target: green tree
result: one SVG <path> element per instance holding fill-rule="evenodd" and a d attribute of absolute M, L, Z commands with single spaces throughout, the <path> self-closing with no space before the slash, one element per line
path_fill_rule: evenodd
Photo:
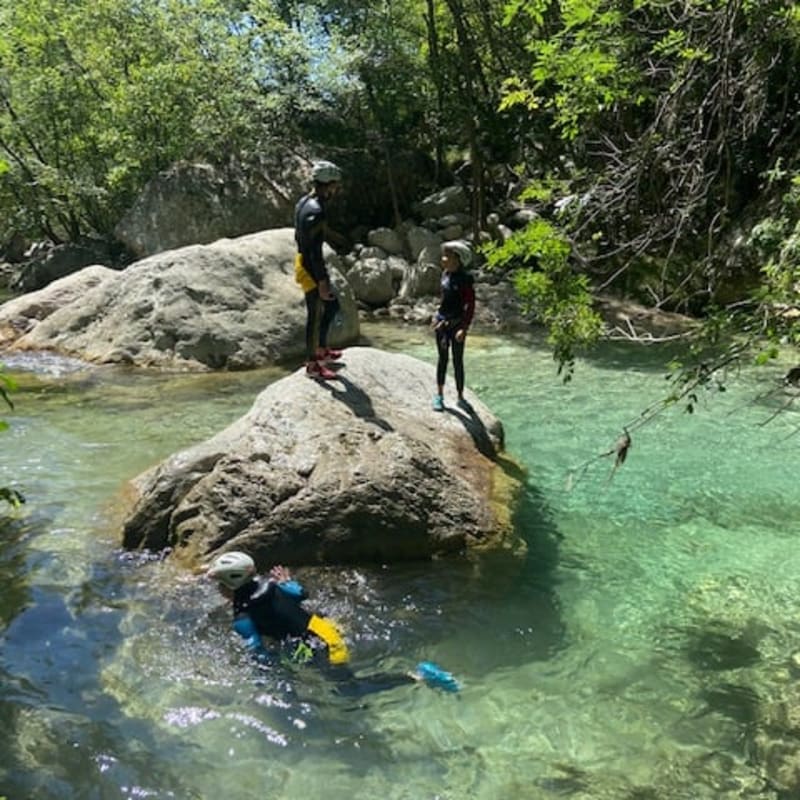
<path fill-rule="evenodd" d="M 587 277 L 576 272 L 570 263 L 571 244 L 557 228 L 545 220 L 535 220 L 501 245 L 492 244 L 484 248 L 490 268 L 509 269 L 515 287 L 526 311 L 532 311 L 549 330 L 549 342 L 553 348 L 554 356 L 566 380 L 571 379 L 576 348 L 592 346 L 602 334 L 601 318 L 592 310 L 592 298 Z"/>
<path fill-rule="evenodd" d="M 445 137 L 449 148 L 462 151 L 468 162 L 468 180 L 471 190 L 473 225 L 475 234 L 484 226 L 492 189 L 491 171 L 494 166 L 514 160 L 524 145 L 531 144 L 538 130 L 536 122 L 532 125 L 511 104 L 501 105 L 503 79 L 513 70 L 524 69 L 531 61 L 525 45 L 529 26 L 517 15 L 509 15 L 503 3 L 490 0 L 446 0 L 442 3 L 428 0 L 425 10 L 428 44 L 427 52 L 429 81 L 436 87 L 438 134 Z"/>
<path fill-rule="evenodd" d="M 250 16 L 219 0 L 140 2 L 136 0 L 0 0 L 0 23 L 5 35 L 0 40 L 0 155 L 5 169 L 0 179 L 0 209 L 5 210 L 6 228 L 46 235 L 56 241 L 89 233 L 109 234 L 142 183 L 178 159 L 205 158 L 223 160 L 233 154 L 257 151 L 284 123 L 285 96 L 281 68 L 298 56 L 299 44 L 277 17 L 263 8 L 257 27 Z"/>
<path fill-rule="evenodd" d="M 532 115 L 545 115 L 560 135 L 567 164 L 567 212 L 561 218 L 595 282 L 641 292 L 645 300 L 676 309 L 697 311 L 714 301 L 723 278 L 714 256 L 730 224 L 758 189 L 759 175 L 772 164 L 789 138 L 796 143 L 795 122 L 799 96 L 797 12 L 781 0 L 682 3 L 675 1 L 543 0 L 510 5 L 514 14 L 528 14 L 537 28 L 527 45 L 534 60 L 530 72 L 509 76 L 505 105 L 526 107 Z"/>
<path fill-rule="evenodd" d="M 782 159 L 796 167 L 800 136 L 796 123 L 800 109 L 800 12 L 785 1 L 647 0 L 536 0 L 506 3 L 508 19 L 526 17 L 530 26 L 526 45 L 532 60 L 509 73 L 501 106 L 525 110 L 532 122 L 544 120 L 559 139 L 550 141 L 545 165 L 536 150 L 524 152 L 521 169 L 528 182 L 527 197 L 570 244 L 569 269 L 549 271 L 541 266 L 542 227 L 518 234 L 506 246 L 489 252 L 490 263 L 503 267 L 513 257 L 541 306 L 560 308 L 565 297 L 575 319 L 584 319 L 591 294 L 609 289 L 667 309 L 705 314 L 708 322 L 697 332 L 685 363 L 673 365 L 674 389 L 665 403 L 685 401 L 691 411 L 699 388 L 714 385 L 716 369 L 756 352 L 761 360 L 776 352 L 775 342 L 796 343 L 796 191 L 785 189 L 793 170 L 784 168 L 783 198 L 775 204 L 775 164 Z M 750 238 L 751 247 L 734 273 L 726 258 L 731 240 L 742 241 L 743 216 L 755 198 L 771 208 Z M 558 337 L 567 344 L 555 350 L 560 362 L 570 354 L 569 342 L 588 343 L 601 329 L 582 324 Z"/>

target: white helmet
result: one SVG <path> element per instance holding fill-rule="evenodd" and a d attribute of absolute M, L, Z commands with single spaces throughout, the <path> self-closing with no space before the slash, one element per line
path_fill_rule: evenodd
<path fill-rule="evenodd" d="M 461 265 L 465 268 L 469 266 L 472 261 L 473 255 L 471 250 L 467 243 L 462 240 L 452 240 L 443 243 L 441 246 L 442 251 L 449 251 L 458 255 Z"/>
<path fill-rule="evenodd" d="M 342 175 L 342 171 L 338 166 L 331 162 L 322 160 L 315 162 L 312 167 L 312 181 L 324 184 L 341 181 Z"/>
<path fill-rule="evenodd" d="M 221 583 L 229 589 L 236 590 L 252 579 L 255 574 L 255 563 L 251 557 L 244 552 L 232 551 L 221 555 L 214 559 L 206 573 L 210 577 Z"/>

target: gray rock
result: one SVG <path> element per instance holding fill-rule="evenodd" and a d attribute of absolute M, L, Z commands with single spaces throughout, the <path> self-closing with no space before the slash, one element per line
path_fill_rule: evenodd
<path fill-rule="evenodd" d="M 537 213 L 531 208 L 522 207 L 514 210 L 506 219 L 506 224 L 513 230 L 518 230 L 526 226 L 538 217 Z"/>
<path fill-rule="evenodd" d="M 133 205 L 117 225 L 115 235 L 135 256 L 142 257 L 196 243 L 209 243 L 223 237 L 231 237 L 292 224 L 294 203 L 307 188 L 307 166 L 303 160 L 290 154 L 285 154 L 255 170 L 232 164 L 223 170 L 204 163 L 179 163 L 155 177 L 147 184 Z"/>
<path fill-rule="evenodd" d="M 397 232 L 389 228 L 379 228 L 369 232 L 367 240 L 370 245 L 380 248 L 388 254 L 393 255 L 403 255 L 404 251 L 404 245 L 403 240 Z"/>
<path fill-rule="evenodd" d="M 265 388 L 247 414 L 208 441 L 178 453 L 132 481 L 135 501 L 124 525 L 124 547 L 157 550 L 170 547 L 178 558 L 194 566 L 221 550 L 242 549 L 251 553 L 260 565 L 383 562 L 425 558 L 477 546 L 520 544 L 514 537 L 510 513 L 520 487 L 518 479 L 503 471 L 497 462 L 503 447 L 503 426 L 477 398 L 467 391 L 471 412 L 448 407 L 455 397 L 448 395 L 446 413 L 434 413 L 429 406 L 436 379 L 434 367 L 408 356 L 359 346 L 347 350 L 338 380 L 321 383 L 307 378 L 301 370 Z"/>
<path fill-rule="evenodd" d="M 442 270 L 436 263 L 422 262 L 413 265 L 409 265 L 405 273 L 398 295 L 402 299 L 409 299 L 439 294 Z"/>
<path fill-rule="evenodd" d="M 380 247 L 373 245 L 361 248 L 358 255 L 360 259 L 386 259 L 388 255 L 387 251 Z"/>
<path fill-rule="evenodd" d="M 78 272 L 50 283 L 47 287 L 38 291 L 30 292 L 6 302 L 0 308 L 0 346 L 8 346 L 33 329 L 41 320 L 45 319 L 61 308 L 80 300 L 91 290 L 106 280 L 118 277 L 118 271 L 98 264 L 84 268 Z"/>
<path fill-rule="evenodd" d="M 362 302 L 375 307 L 386 305 L 394 296 L 394 284 L 392 267 L 384 260 L 373 258 L 366 258 L 357 262 L 347 273 L 347 279 L 357 299 Z"/>
<path fill-rule="evenodd" d="M 438 306 L 438 301 L 433 301 L 429 298 L 427 302 L 415 302 L 410 304 L 408 300 L 401 298 L 397 298 L 390 307 L 390 312 L 392 317 L 409 324 L 429 326 L 432 321 Z M 431 332 L 431 346 L 435 347 L 432 331 Z"/>
<path fill-rule="evenodd" d="M 469 208 L 469 200 L 463 187 L 455 184 L 428 196 L 413 206 L 414 212 L 424 219 L 431 218 L 440 218 L 450 214 L 463 213 Z"/>
<path fill-rule="evenodd" d="M 17 268 L 16 273 L 9 283 L 10 288 L 16 292 L 29 292 L 41 289 L 54 281 L 72 274 L 89 265 L 99 265 L 110 266 L 115 262 L 107 244 L 101 241 L 85 240 L 78 242 L 70 242 L 50 247 L 35 255 Z"/>
<path fill-rule="evenodd" d="M 15 230 L 2 246 L 2 251 L 3 257 L 7 262 L 14 263 L 19 263 L 24 261 L 26 257 L 25 253 L 30 245 L 29 241 L 26 236 Z"/>
<path fill-rule="evenodd" d="M 100 363 L 122 362 L 142 366 L 175 369 L 241 369 L 267 365 L 304 352 L 305 305 L 301 291 L 294 281 L 293 262 L 295 247 L 292 229 L 278 229 L 206 245 L 196 245 L 162 253 L 136 262 L 120 273 L 113 273 L 72 300 L 53 308 L 12 343 L 15 349 L 52 351 Z M 345 279 L 331 266 L 331 279 L 342 306 L 342 325 L 331 330 L 331 344 L 338 345 L 355 340 L 360 332 L 355 299 Z M 4 305 L 0 309 L 0 326 L 7 312 Z M 5 333 L 14 334 L 10 325 Z"/>
<path fill-rule="evenodd" d="M 462 228 L 470 228 L 472 225 L 472 220 L 469 214 L 463 213 L 455 213 L 451 214 L 448 214 L 437 220 L 436 223 L 438 227 L 444 229 L 453 226 L 459 226 Z"/>
<path fill-rule="evenodd" d="M 408 263 L 404 258 L 397 256 L 389 256 L 386 261 L 392 272 L 393 281 L 398 287 L 403 279 L 405 272 L 408 267 Z"/>
<path fill-rule="evenodd" d="M 441 229 L 439 233 L 443 241 L 447 241 L 462 238 L 465 229 L 459 225 L 452 225 Z"/>
<path fill-rule="evenodd" d="M 638 339 L 642 340 L 675 337 L 683 335 L 697 328 L 697 321 L 684 315 L 655 308 L 649 308 L 625 299 L 603 294 L 595 296 L 595 307 L 606 323 L 609 335 L 613 338 Z"/>
<path fill-rule="evenodd" d="M 407 238 L 411 260 L 416 262 L 423 249 L 432 246 L 438 246 L 442 241 L 441 237 L 426 228 L 419 226 L 410 228 L 407 234 Z"/>
<path fill-rule="evenodd" d="M 426 245 L 419 253 L 417 259 L 418 264 L 432 265 L 436 266 L 437 270 L 441 271 L 441 262 L 442 252 L 440 243 L 437 242 Z"/>

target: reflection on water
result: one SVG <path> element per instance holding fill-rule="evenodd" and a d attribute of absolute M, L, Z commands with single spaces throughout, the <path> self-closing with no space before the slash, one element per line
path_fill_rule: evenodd
<path fill-rule="evenodd" d="M 530 547 L 523 561 L 505 553 L 409 565 L 299 570 L 316 606 L 343 622 L 360 673 L 405 671 L 422 659 L 434 659 L 455 672 L 465 689 L 454 697 L 415 684 L 358 699 L 343 696 L 317 671 L 283 665 L 257 670 L 242 654 L 228 629 L 228 612 L 210 586 L 161 559 L 120 553 L 115 525 L 123 482 L 183 446 L 207 437 L 245 413 L 262 387 L 284 374 L 280 369 L 221 375 L 159 375 L 35 356 L 10 363 L 22 387 L 0 450 L 0 483 L 13 482 L 28 498 L 25 518 L 5 524 L 0 533 L 0 694 L 0 794 L 13 798 L 115 797 L 198 798 L 304 797 L 359 798 L 776 798 L 792 796 L 788 766 L 800 749 L 770 744 L 782 704 L 793 688 L 792 655 L 800 649 L 797 528 L 800 500 L 788 458 L 800 420 L 792 406 L 767 426 L 759 425 L 780 400 L 753 401 L 764 375 L 731 375 L 728 390 L 691 418 L 676 408 L 637 430 L 627 462 L 609 481 L 610 459 L 598 457 L 570 488 L 569 473 L 611 447 L 621 429 L 664 392 L 664 351 L 608 347 L 581 364 L 572 384 L 559 382 L 549 353 L 534 339 L 472 335 L 467 350 L 467 381 L 505 423 L 508 449 L 527 469 L 526 490 L 516 523 Z M 373 343 L 433 361 L 433 345 L 422 328 L 374 327 L 367 331 Z"/>

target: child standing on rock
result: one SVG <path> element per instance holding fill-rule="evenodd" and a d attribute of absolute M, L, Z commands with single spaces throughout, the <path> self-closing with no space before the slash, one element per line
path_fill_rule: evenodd
<path fill-rule="evenodd" d="M 437 392 L 433 399 L 433 410 L 444 411 L 444 386 L 450 351 L 452 350 L 454 371 L 459 407 L 468 411 L 470 407 L 463 395 L 465 384 L 464 358 L 465 338 L 474 313 L 475 304 L 474 279 L 467 269 L 472 260 L 472 251 L 464 241 L 454 240 L 442 244 L 442 256 L 441 301 L 433 323 L 438 352 L 437 373 Z"/>

